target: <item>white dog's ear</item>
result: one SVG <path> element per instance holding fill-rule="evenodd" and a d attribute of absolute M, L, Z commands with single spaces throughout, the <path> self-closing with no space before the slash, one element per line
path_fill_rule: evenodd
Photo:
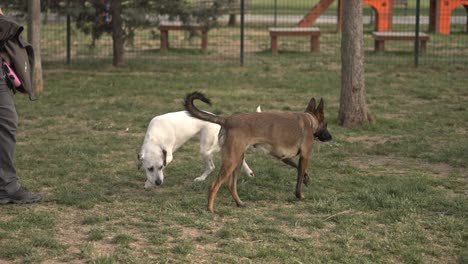
<path fill-rule="evenodd" d="M 137 169 L 139 170 L 141 168 L 142 164 L 143 154 L 139 153 L 137 157 L 138 160 L 137 165 Z"/>
<path fill-rule="evenodd" d="M 163 159 L 163 166 L 165 167 L 167 163 L 166 161 L 167 155 L 167 151 L 164 149 L 162 149 Z"/>
<path fill-rule="evenodd" d="M 256 109 L 256 112 L 262 112 L 260 104 Z"/>

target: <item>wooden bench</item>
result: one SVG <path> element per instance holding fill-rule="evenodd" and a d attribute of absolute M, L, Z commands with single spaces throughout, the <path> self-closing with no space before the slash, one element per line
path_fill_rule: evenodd
<path fill-rule="evenodd" d="M 374 38 L 375 42 L 375 51 L 384 51 L 385 49 L 384 42 L 390 40 L 414 41 L 416 40 L 416 36 L 415 32 L 373 32 L 372 37 Z M 419 33 L 419 40 L 420 42 L 421 52 L 425 52 L 426 48 L 426 44 L 429 39 L 428 35 L 424 33 Z"/>
<path fill-rule="evenodd" d="M 287 28 L 268 28 L 271 39 L 271 50 L 274 55 L 278 54 L 278 36 L 310 36 L 310 51 L 319 51 L 320 47 L 319 36 L 320 38 L 320 29 L 315 27 L 296 27 L 292 28 L 291 27 Z"/>
<path fill-rule="evenodd" d="M 191 31 L 195 30 L 201 32 L 201 49 L 204 53 L 206 51 L 208 43 L 208 28 L 204 26 L 197 24 L 190 24 L 186 25 L 180 22 L 164 22 L 159 25 L 159 29 L 161 33 L 160 36 L 160 48 L 163 52 L 169 50 L 169 30 L 184 30 Z"/>

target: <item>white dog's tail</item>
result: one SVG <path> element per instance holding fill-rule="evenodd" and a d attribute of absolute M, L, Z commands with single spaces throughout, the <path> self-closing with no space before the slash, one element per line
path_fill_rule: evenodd
<path fill-rule="evenodd" d="M 256 109 L 256 112 L 262 112 L 260 104 Z"/>
<path fill-rule="evenodd" d="M 207 112 L 202 111 L 195 107 L 193 103 L 195 99 L 201 100 L 202 101 L 210 105 L 211 105 L 211 101 L 201 93 L 199 92 L 192 92 L 194 93 L 187 94 L 184 101 L 184 106 L 186 111 L 193 117 L 206 121 L 224 126 L 226 121 L 227 120 L 223 117 L 217 116 Z"/>

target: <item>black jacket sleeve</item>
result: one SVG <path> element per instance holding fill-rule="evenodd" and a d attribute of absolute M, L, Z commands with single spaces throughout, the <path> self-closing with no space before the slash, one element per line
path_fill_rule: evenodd
<path fill-rule="evenodd" d="M 16 37 L 20 35 L 24 28 L 12 20 L 4 16 L 0 16 L 0 48 L 2 48 L 9 39 Z"/>
<path fill-rule="evenodd" d="M 15 88 L 17 91 L 28 94 L 31 100 L 35 100 L 36 98 L 33 87 L 33 83 L 34 51 L 31 45 L 22 39 L 21 34 L 24 28 L 15 22 L 3 16 L 0 16 L 0 48 L 8 53 L 11 60 L 10 64 L 21 82 L 20 86 Z"/>

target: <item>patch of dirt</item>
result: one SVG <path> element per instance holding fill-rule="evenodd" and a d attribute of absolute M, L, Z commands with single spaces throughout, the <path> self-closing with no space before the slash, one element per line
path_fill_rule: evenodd
<path fill-rule="evenodd" d="M 61 219 L 57 221 L 56 232 L 56 238 L 63 244 L 67 246 L 67 255 L 77 255 L 81 253 L 80 247 L 85 240 L 89 231 L 90 227 L 86 226 L 81 223 L 82 217 L 76 215 L 77 212 L 70 209 L 63 209 L 57 212 L 57 219 Z M 58 210 L 56 208 L 52 209 Z"/>
<path fill-rule="evenodd" d="M 312 239 L 316 241 L 318 243 L 321 237 L 326 234 L 332 231 L 335 227 L 335 223 L 329 222 L 325 223 L 324 222 L 324 226 L 314 231 L 302 226 L 297 226 L 293 228 L 287 227 L 289 226 L 284 226 L 283 229 L 287 231 L 287 233 L 294 235 L 296 237 L 304 239 Z"/>
<path fill-rule="evenodd" d="M 384 156 L 361 156 L 359 157 L 351 157 L 347 160 L 351 165 L 355 167 L 363 170 L 367 170 L 371 168 L 377 168 L 384 171 L 399 174 L 404 174 L 410 171 L 414 170 L 418 170 L 427 171 L 433 174 L 442 176 L 443 177 L 448 177 L 453 169 L 449 164 L 443 163 L 430 163 L 415 159 L 411 159 L 407 158 L 403 159 L 400 159 L 396 157 Z"/>
<path fill-rule="evenodd" d="M 182 237 L 187 238 L 192 238 L 190 239 L 196 238 L 202 236 L 202 232 L 199 229 L 187 227 L 185 226 L 180 226 L 182 231 Z"/>
<path fill-rule="evenodd" d="M 380 144 L 386 143 L 387 141 L 392 140 L 399 138 L 399 137 L 379 136 L 351 136 L 353 137 L 348 137 L 343 139 L 349 142 L 353 143 L 357 143 L 356 142 L 367 144 L 369 145 Z"/>
<path fill-rule="evenodd" d="M 95 258 L 108 255 L 113 255 L 116 249 L 114 244 L 113 243 L 112 245 L 111 238 L 106 238 L 100 241 L 91 242 L 93 246 L 90 258 Z"/>

